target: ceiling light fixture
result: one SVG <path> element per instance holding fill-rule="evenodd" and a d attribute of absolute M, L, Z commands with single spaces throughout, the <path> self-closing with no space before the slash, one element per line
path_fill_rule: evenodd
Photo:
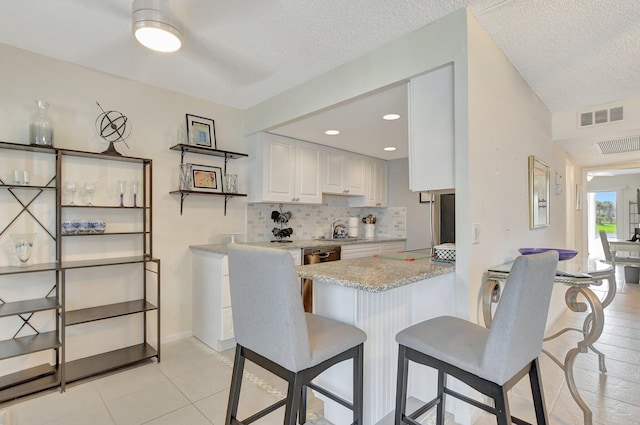
<path fill-rule="evenodd" d="M 182 27 L 173 13 L 172 5 L 166 0 L 134 0 L 132 7 L 132 30 L 136 39 L 144 46 L 150 49 L 161 52 L 175 52 L 182 46 Z"/>
<path fill-rule="evenodd" d="M 389 147 L 384 147 L 383 150 L 385 151 L 392 152 L 390 151 L 394 151 L 398 148 L 391 146 L 387 146 Z"/>
<path fill-rule="evenodd" d="M 336 130 L 329 130 L 325 131 L 325 134 L 328 135 L 332 136 L 340 134 L 340 131 Z"/>
<path fill-rule="evenodd" d="M 392 120 L 396 120 L 400 118 L 400 115 L 396 114 L 387 114 L 382 117 L 384 120 L 388 120 L 390 121 Z"/>

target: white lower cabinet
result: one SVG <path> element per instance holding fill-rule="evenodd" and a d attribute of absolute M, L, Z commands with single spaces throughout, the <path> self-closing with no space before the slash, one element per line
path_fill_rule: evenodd
<path fill-rule="evenodd" d="M 368 243 L 343 245 L 341 249 L 341 259 L 347 259 L 368 257 L 385 253 L 401 252 L 405 250 L 405 241 L 396 241 L 394 242 Z"/>
<path fill-rule="evenodd" d="M 192 313 L 193 331 L 194 336 L 216 351 L 224 351 L 235 347 L 230 291 L 228 259 L 227 255 L 209 252 L 198 249 L 192 249 L 193 263 Z M 290 252 L 296 265 L 301 265 L 301 249 L 291 249 Z"/>

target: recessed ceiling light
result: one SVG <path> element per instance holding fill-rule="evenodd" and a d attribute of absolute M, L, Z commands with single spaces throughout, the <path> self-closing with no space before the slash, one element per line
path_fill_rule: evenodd
<path fill-rule="evenodd" d="M 391 146 L 383 148 L 384 151 L 394 151 L 398 148 Z"/>
<path fill-rule="evenodd" d="M 332 136 L 340 134 L 340 131 L 336 130 L 329 130 L 325 131 L 325 134 L 328 135 Z"/>
<path fill-rule="evenodd" d="M 384 121 L 385 120 L 396 120 L 400 118 L 400 115 L 396 114 L 387 114 L 383 116 Z"/>

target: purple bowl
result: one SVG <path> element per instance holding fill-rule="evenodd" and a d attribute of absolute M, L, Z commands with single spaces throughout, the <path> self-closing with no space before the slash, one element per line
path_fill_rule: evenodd
<path fill-rule="evenodd" d="M 553 250 L 558 252 L 560 261 L 571 259 L 575 257 L 579 252 L 575 250 L 566 249 L 550 248 L 520 248 L 518 251 L 523 255 L 527 255 L 540 253 L 548 251 Z"/>

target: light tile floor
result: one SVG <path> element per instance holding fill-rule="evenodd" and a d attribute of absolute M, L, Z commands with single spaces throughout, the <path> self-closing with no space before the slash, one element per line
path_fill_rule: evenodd
<path fill-rule="evenodd" d="M 222 353 L 215 352 L 193 337 L 163 345 L 163 358 L 160 364 L 152 363 L 69 387 L 65 393 L 53 392 L 40 394 L 17 402 L 0 404 L 0 412 L 5 412 L 6 418 L 12 417 L 12 422 L 4 425 L 222 425 L 225 416 L 233 355 L 233 350 Z M 597 356 L 591 353 L 579 354 L 575 369 L 576 382 L 581 393 L 594 412 L 594 424 L 613 424 L 620 425 L 640 423 L 640 303 L 640 285 L 623 283 L 623 269 L 619 266 L 618 293 L 612 304 L 607 308 L 605 329 L 597 345 L 606 355 L 607 375 L 599 374 Z M 570 425 L 583 423 L 582 413 L 570 395 L 561 370 L 543 354 L 541 360 L 545 397 L 552 425 Z M 273 402 L 285 392 L 285 385 L 279 379 L 248 363 L 249 372 L 244 379 L 242 400 L 251 400 L 240 407 L 241 413 L 252 412 Z M 510 396 L 512 413 L 529 421 L 535 420 L 526 378 L 512 390 Z M 560 358 L 578 341 L 576 333 L 569 333 L 551 342 L 545 343 L 545 347 Z M 581 326 L 583 313 L 567 312 L 561 317 L 552 330 L 569 326 Z M 322 417 L 322 402 L 310 400 L 309 423 L 316 425 L 329 424 Z M 259 425 L 282 424 L 282 408 L 255 423 Z M 482 413 L 475 425 L 495 424 L 495 418 Z M 428 417 L 423 422 L 432 423 L 434 418 Z"/>

